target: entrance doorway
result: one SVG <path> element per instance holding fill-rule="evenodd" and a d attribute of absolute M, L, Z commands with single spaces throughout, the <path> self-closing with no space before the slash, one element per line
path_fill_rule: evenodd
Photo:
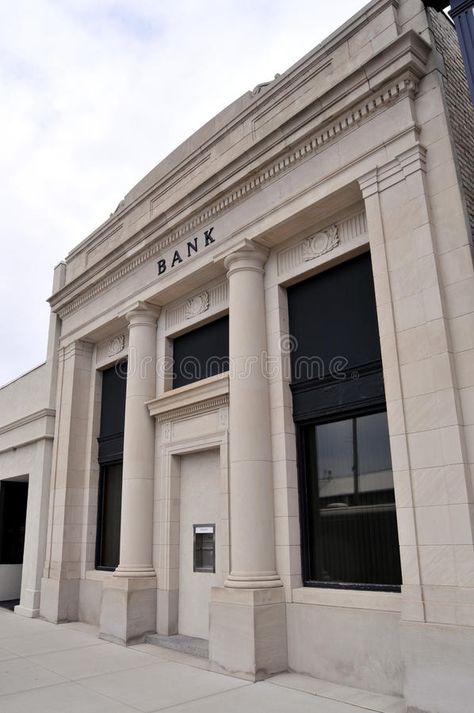
<path fill-rule="evenodd" d="M 180 498 L 179 590 L 179 608 L 178 631 L 183 635 L 208 639 L 209 633 L 209 609 L 210 587 L 222 585 L 221 565 L 219 549 L 220 501 L 219 451 L 215 449 L 207 451 L 183 455 L 181 459 Z"/>
<path fill-rule="evenodd" d="M 0 601 L 2 605 L 11 608 L 19 602 L 20 595 L 26 520 L 28 489 L 27 477 L 20 479 L 10 479 L 0 481 Z"/>

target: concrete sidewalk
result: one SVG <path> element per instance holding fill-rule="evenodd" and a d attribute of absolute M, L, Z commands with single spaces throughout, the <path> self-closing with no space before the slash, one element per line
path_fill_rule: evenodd
<path fill-rule="evenodd" d="M 172 708 L 174 713 L 326 713 L 361 713 L 368 710 L 384 713 L 402 713 L 405 709 L 400 699 L 370 693 L 321 681 L 296 674 L 282 674 L 256 684 L 208 671 L 208 661 L 147 644 L 124 648 L 98 639 L 94 627 L 79 623 L 54 625 L 38 619 L 26 619 L 0 608 L 0 712 L 5 713 L 123 713 L 160 711 Z"/>

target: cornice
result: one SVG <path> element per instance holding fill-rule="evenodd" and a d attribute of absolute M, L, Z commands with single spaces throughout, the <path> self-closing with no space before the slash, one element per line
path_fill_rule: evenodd
<path fill-rule="evenodd" d="M 54 441 L 54 434 L 43 434 L 43 435 L 30 439 L 26 441 L 22 441 L 19 443 L 0 449 L 0 455 L 11 451 L 15 451 L 20 448 L 24 448 L 28 446 L 33 445 L 42 441 Z"/>
<path fill-rule="evenodd" d="M 33 413 L 21 418 L 1 427 L 0 428 L 0 435 L 24 426 L 35 421 L 48 417 L 55 417 L 55 410 L 46 408 L 37 411 Z"/>
<path fill-rule="evenodd" d="M 195 150 L 169 169 L 151 186 L 122 210 L 121 203 L 105 222 L 69 252 L 68 257 L 72 257 L 83 250 L 93 249 L 107 238 L 121 228 L 125 217 L 138 205 L 150 198 L 152 203 L 163 196 L 165 192 L 198 167 L 209 160 L 212 149 L 225 133 L 255 114 L 252 121 L 256 121 L 268 111 L 267 106 L 275 101 L 275 95 L 291 93 L 296 85 L 309 80 L 331 63 L 331 58 L 327 56 L 364 26 L 389 7 L 393 7 L 394 11 L 398 10 L 399 0 L 374 0 L 354 15 L 345 23 L 297 62 L 273 80 L 262 85 L 263 90 L 249 92 L 255 99 L 227 123 L 200 144 Z"/>
<path fill-rule="evenodd" d="M 157 398 L 147 403 L 150 415 L 155 417 L 159 423 L 216 409 L 229 403 L 229 374 L 224 373 L 168 392 Z"/>
<path fill-rule="evenodd" d="M 298 163 L 314 155 L 345 133 L 353 129 L 374 114 L 403 97 L 414 96 L 430 47 L 417 35 L 411 31 L 401 36 L 392 44 L 391 49 L 399 64 L 401 56 L 408 55 L 404 64 L 400 65 L 398 75 L 389 80 L 375 90 L 365 90 L 359 100 L 330 121 L 325 121 L 308 135 L 239 182 L 235 183 L 228 191 L 180 224 L 166 235 L 158 237 L 155 241 L 101 278 L 92 287 L 85 287 L 80 294 L 74 295 L 75 285 L 74 281 L 58 292 L 50 299 L 51 306 L 63 319 L 89 301 L 106 290 L 177 241 L 185 237 L 200 227 L 206 225 L 277 177 L 290 170 Z M 382 73 L 387 73 L 387 62 L 379 67 Z M 377 85 L 375 72 L 370 79 L 371 85 Z M 373 60 L 377 65 L 378 55 Z"/>

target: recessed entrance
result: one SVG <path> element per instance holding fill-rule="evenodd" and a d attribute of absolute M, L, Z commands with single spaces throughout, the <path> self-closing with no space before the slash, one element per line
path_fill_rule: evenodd
<path fill-rule="evenodd" d="M 0 601 L 10 608 L 20 599 L 23 558 L 28 490 L 27 476 L 20 479 L 9 479 L 0 481 Z"/>
<path fill-rule="evenodd" d="M 219 451 L 217 449 L 181 456 L 179 578 L 179 612 L 178 629 L 180 634 L 207 639 L 209 632 L 209 605 L 210 587 L 222 585 L 221 566 L 219 552 L 219 523 L 220 519 L 219 496 Z"/>

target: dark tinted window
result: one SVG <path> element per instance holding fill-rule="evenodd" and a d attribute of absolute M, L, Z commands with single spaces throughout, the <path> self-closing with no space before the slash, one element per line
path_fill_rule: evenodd
<path fill-rule="evenodd" d="M 173 340 L 173 357 L 174 361 L 173 388 L 177 388 L 223 372 L 229 370 L 229 320 L 226 316 L 182 335 Z"/>
<path fill-rule="evenodd" d="M 367 253 L 288 288 L 288 294 L 290 331 L 296 347 L 292 353 L 292 380 L 293 384 L 329 374 L 332 359 L 339 358 L 347 359 L 347 369 L 377 361 L 381 358 L 370 255 Z"/>
<path fill-rule="evenodd" d="M 102 390 L 101 409 L 100 436 L 105 437 L 122 433 L 124 429 L 126 385 L 127 362 L 121 362 L 115 366 L 105 370 L 102 373 Z"/>
<path fill-rule="evenodd" d="M 102 386 L 101 415 L 99 443 L 99 462 L 101 466 L 99 484 L 96 546 L 96 568 L 114 570 L 119 562 L 121 511 L 122 471 L 124 433 L 127 362 L 120 363 L 102 372 Z"/>

